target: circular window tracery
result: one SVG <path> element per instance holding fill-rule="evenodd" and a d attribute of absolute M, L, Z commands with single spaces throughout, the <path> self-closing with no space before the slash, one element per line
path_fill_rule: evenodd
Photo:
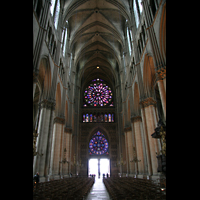
<path fill-rule="evenodd" d="M 94 154 L 97 155 L 108 154 L 108 142 L 104 135 L 99 131 L 97 131 L 93 136 L 89 143 L 89 151 L 90 155 Z"/>
<path fill-rule="evenodd" d="M 90 85 L 86 88 L 85 87 L 84 96 L 84 107 L 91 106 L 109 106 L 113 106 L 113 95 L 112 91 L 110 87 L 106 85 L 102 79 L 94 79 Z"/>

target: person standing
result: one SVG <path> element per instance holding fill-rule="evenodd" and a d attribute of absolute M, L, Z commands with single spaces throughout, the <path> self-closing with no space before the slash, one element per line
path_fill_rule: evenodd
<path fill-rule="evenodd" d="M 34 177 L 34 181 L 36 182 L 36 189 L 38 186 L 39 180 L 40 176 L 39 178 L 39 173 L 38 171 Z"/>

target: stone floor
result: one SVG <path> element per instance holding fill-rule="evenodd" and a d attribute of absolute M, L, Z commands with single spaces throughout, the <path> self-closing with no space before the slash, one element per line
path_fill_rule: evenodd
<path fill-rule="evenodd" d="M 92 187 L 89 193 L 86 198 L 86 200 L 110 200 L 109 194 L 107 190 L 106 189 L 105 185 L 104 185 L 102 177 L 100 178 L 96 177 L 95 180 L 95 182 Z"/>

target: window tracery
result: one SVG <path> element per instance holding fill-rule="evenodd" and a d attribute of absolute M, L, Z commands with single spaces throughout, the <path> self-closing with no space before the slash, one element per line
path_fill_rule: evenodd
<path fill-rule="evenodd" d="M 100 114 L 98 113 L 99 114 L 93 113 L 89 113 L 91 114 L 87 113 L 85 114 L 84 112 L 82 115 L 82 122 L 114 122 L 114 113 L 110 112 L 106 113 L 102 113 Z"/>
<path fill-rule="evenodd" d="M 98 78 L 93 80 L 92 80 L 90 85 L 86 88 L 85 87 L 84 96 L 84 107 L 91 106 L 95 107 L 102 106 L 114 106 L 113 103 L 113 94 L 111 88 L 105 84 L 104 80 Z"/>
<path fill-rule="evenodd" d="M 104 135 L 99 131 L 97 131 L 93 136 L 89 143 L 89 154 L 92 155 L 92 154 L 99 155 L 106 154 L 104 153 L 108 154 L 108 142 Z"/>

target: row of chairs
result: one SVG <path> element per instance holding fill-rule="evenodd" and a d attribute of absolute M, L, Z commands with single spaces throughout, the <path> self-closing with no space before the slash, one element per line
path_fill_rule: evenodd
<path fill-rule="evenodd" d="M 82 177 L 69 177 L 71 178 L 66 178 L 62 179 L 39 183 L 34 187 L 33 192 L 33 200 L 41 200 L 39 199 L 48 200 L 75 200 L 84 200 L 91 188 L 94 183 L 94 178 Z"/>
<path fill-rule="evenodd" d="M 136 178 L 128 177 L 112 177 L 105 179 L 104 177 L 103 181 L 109 193 L 112 200 L 135 200 L 133 199 L 142 200 L 161 200 L 166 199 L 166 193 L 161 190 L 160 186 L 153 183 L 153 181 L 145 179 Z"/>

